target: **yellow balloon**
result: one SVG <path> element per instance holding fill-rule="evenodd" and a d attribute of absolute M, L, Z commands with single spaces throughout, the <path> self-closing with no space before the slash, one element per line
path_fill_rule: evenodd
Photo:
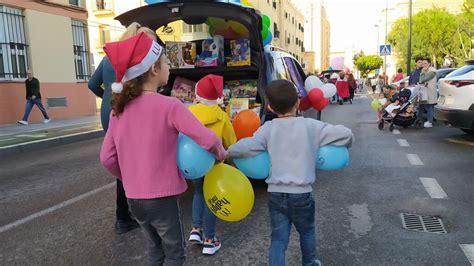
<path fill-rule="evenodd" d="M 253 8 L 255 8 L 255 6 L 246 0 L 241 0 L 240 3 L 250 7 Z"/>
<path fill-rule="evenodd" d="M 206 203 L 209 209 L 219 218 L 225 221 L 234 222 L 244 219 L 252 210 L 254 203 L 254 192 L 251 183 L 243 173 L 237 169 L 223 163 L 221 163 L 214 166 L 205 176 L 203 190 Z"/>
<path fill-rule="evenodd" d="M 229 22 L 230 27 L 237 33 L 247 33 L 248 31 L 246 27 L 240 23 L 235 21 L 230 21 L 232 22 Z"/>

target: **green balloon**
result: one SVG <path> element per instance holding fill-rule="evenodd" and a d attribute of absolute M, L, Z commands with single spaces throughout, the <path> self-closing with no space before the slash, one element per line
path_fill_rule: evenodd
<path fill-rule="evenodd" d="M 382 106 L 379 100 L 378 99 L 374 99 L 371 103 L 371 105 L 372 109 L 376 110 L 380 108 Z"/>
<path fill-rule="evenodd" d="M 262 26 L 264 27 L 262 28 L 269 27 L 270 27 L 270 19 L 267 15 L 263 14 L 262 15 L 262 24 L 266 26 Z"/>
<path fill-rule="evenodd" d="M 264 26 L 261 32 L 262 38 L 264 40 L 267 38 L 270 31 L 269 28 Z"/>

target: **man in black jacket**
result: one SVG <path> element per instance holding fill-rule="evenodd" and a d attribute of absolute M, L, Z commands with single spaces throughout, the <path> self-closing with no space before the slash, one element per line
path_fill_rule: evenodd
<path fill-rule="evenodd" d="M 420 78 L 421 71 L 423 67 L 422 65 L 423 63 L 423 58 L 421 57 L 416 57 L 415 61 L 416 63 L 416 69 L 412 71 L 409 75 L 409 80 L 408 84 L 409 86 L 413 86 L 417 84 Z"/>
<path fill-rule="evenodd" d="M 37 105 L 39 109 L 42 113 L 44 117 L 43 123 L 47 123 L 51 121 L 41 101 L 40 86 L 39 80 L 33 76 L 31 70 L 28 70 L 27 73 L 28 78 L 25 80 L 26 92 L 26 98 L 27 102 L 26 103 L 25 112 L 23 118 L 18 123 L 22 125 L 28 125 L 28 118 L 31 111 L 34 105 Z"/>

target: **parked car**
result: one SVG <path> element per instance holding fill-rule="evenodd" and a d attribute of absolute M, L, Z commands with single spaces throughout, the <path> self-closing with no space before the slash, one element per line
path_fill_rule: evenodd
<path fill-rule="evenodd" d="M 437 86 L 437 90 L 439 93 L 439 81 L 440 79 L 445 77 L 450 73 L 456 69 L 454 68 L 442 68 L 436 70 L 437 80 L 438 81 Z M 390 84 L 390 85 L 394 87 L 398 90 L 400 90 L 402 84 L 407 83 L 409 80 L 410 75 L 401 80 Z"/>
<path fill-rule="evenodd" d="M 257 80 L 257 102 L 265 106 L 265 89 L 270 82 L 276 79 L 286 79 L 293 82 L 301 96 L 305 96 L 304 83 L 306 76 L 299 62 L 292 56 L 280 48 L 269 46 L 263 47 L 261 33 L 262 23 L 261 14 L 257 10 L 235 3 L 220 1 L 204 0 L 200 1 L 179 0 L 162 2 L 145 6 L 131 10 L 116 17 L 124 27 L 136 22 L 155 30 L 165 27 L 170 23 L 181 20 L 188 25 L 195 25 L 204 24 L 209 17 L 235 21 L 248 28 L 251 53 L 251 66 L 220 66 L 200 68 L 178 69 L 171 69 L 167 88 L 171 89 L 177 76 L 196 81 L 210 73 L 224 76 L 224 81 L 247 79 Z M 266 108 L 260 108 L 260 115 L 265 122 Z M 227 42 L 224 47 L 228 46 Z"/>
<path fill-rule="evenodd" d="M 444 121 L 474 136 L 474 60 L 466 60 L 466 65 L 452 72 L 439 81 L 439 93 L 438 104 L 435 106 L 434 113 L 435 118 L 441 121 Z"/>

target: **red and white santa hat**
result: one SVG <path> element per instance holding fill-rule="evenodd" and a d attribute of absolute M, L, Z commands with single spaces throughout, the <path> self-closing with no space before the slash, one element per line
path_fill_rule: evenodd
<path fill-rule="evenodd" d="M 159 58 L 162 53 L 163 49 L 159 44 L 150 38 L 143 32 L 123 41 L 107 43 L 104 48 L 104 50 L 114 69 L 116 74 L 116 82 L 113 83 L 111 87 L 114 93 L 120 93 L 123 88 L 122 82 L 125 82 L 133 79 L 147 72 L 150 68 Z"/>
<path fill-rule="evenodd" d="M 212 105 L 219 104 L 222 98 L 223 94 L 223 90 L 224 80 L 223 76 L 209 74 L 204 77 L 197 82 L 195 90 L 196 94 L 196 100 L 204 104 Z"/>

